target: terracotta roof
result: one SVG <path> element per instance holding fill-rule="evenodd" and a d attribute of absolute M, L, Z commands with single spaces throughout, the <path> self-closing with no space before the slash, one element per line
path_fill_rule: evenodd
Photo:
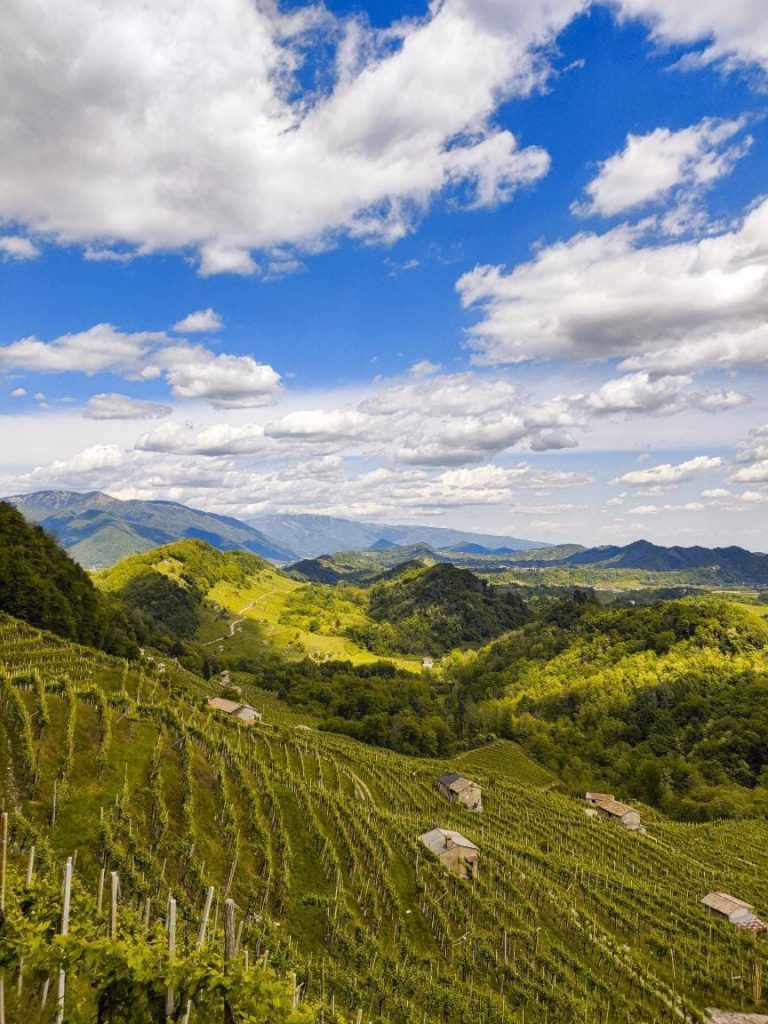
<path fill-rule="evenodd" d="M 729 894 L 721 892 L 711 892 L 704 897 L 701 902 L 706 906 L 723 914 L 728 916 L 740 910 L 745 911 L 751 911 L 753 906 Z"/>
<path fill-rule="evenodd" d="M 436 828 L 428 832 L 419 836 L 419 840 L 434 854 L 439 855 L 451 846 L 478 851 L 478 847 L 459 833 L 454 831 L 440 828 Z M 446 839 L 451 841 L 448 847 L 446 845 Z"/>
<path fill-rule="evenodd" d="M 594 792 L 588 792 L 584 795 L 586 799 L 591 802 L 596 802 L 604 800 L 611 800 L 615 798 L 613 794 Z"/>

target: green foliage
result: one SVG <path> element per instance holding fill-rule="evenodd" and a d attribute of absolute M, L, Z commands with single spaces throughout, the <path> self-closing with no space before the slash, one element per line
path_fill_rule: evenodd
<path fill-rule="evenodd" d="M 379 653 L 442 654 L 456 647 L 480 644 L 524 623 L 528 615 L 522 599 L 513 592 L 501 593 L 467 570 L 457 568 L 449 564 L 440 564 L 425 570 L 417 570 L 390 583 L 378 583 L 369 590 L 369 613 L 374 622 L 370 626 L 350 629 L 350 635 L 358 642 Z"/>
<path fill-rule="evenodd" d="M 518 741 L 544 765 L 558 772 L 575 789 L 615 787 L 624 795 L 662 808 L 671 815 L 688 820 L 768 814 L 768 792 L 764 771 L 768 758 L 768 626 L 730 602 L 715 599 L 662 602 L 644 607 L 605 609 L 585 597 L 544 606 L 536 621 L 503 639 L 454 674 L 471 729 L 491 730 Z"/>
<path fill-rule="evenodd" d="M 128 619 L 120 605 L 98 593 L 87 574 L 40 527 L 31 525 L 12 505 L 0 501 L 0 609 L 39 627 L 54 632 L 63 637 L 103 649 L 122 656 L 131 655 L 136 651 L 135 637 Z"/>

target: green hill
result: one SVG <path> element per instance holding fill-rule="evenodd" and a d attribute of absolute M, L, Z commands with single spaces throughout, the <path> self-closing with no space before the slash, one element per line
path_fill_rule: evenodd
<path fill-rule="evenodd" d="M 455 760 L 411 759 L 310 728 L 255 690 L 242 695 L 266 714 L 264 723 L 248 730 L 205 706 L 206 685 L 168 661 L 125 664 L 5 618 L 0 621 L 0 798 L 10 813 L 8 882 L 0 942 L 7 1019 L 17 1024 L 53 1021 L 59 965 L 66 966 L 66 1020 L 79 1024 L 98 1018 L 134 1024 L 161 1018 L 170 986 L 171 1014 L 179 1020 L 190 997 L 193 1022 L 220 1021 L 225 997 L 249 1024 L 316 1022 L 539 1024 L 703 1023 L 705 1006 L 768 1012 L 755 972 L 765 963 L 765 950 L 752 934 L 708 915 L 699 900 L 710 889 L 732 892 L 768 913 L 768 822 L 676 825 L 656 816 L 643 836 L 586 816 L 580 802 L 556 790 L 513 744 L 498 743 Z M 463 833 L 480 847 L 480 874 L 473 883 L 448 874 L 417 840 L 436 820 Z M 436 774 L 473 770 L 484 784 L 482 816 L 450 806 L 432 788 Z M 63 860 L 76 852 L 70 938 L 58 941 Z M 222 960 L 224 897 L 233 898 L 233 934 L 240 943 L 235 961 Z M 176 953 L 171 965 L 165 924 L 170 893 L 177 905 Z M 194 952 L 208 886 L 215 889 L 205 945 Z M 116 935 L 108 936 L 111 872 L 117 872 Z M 31 888 L 24 883 L 32 843 L 36 851 Z M 96 913 L 101 868 L 106 878 L 103 910 Z M 45 1008 L 40 1007 L 46 979 L 53 979 Z"/>
<path fill-rule="evenodd" d="M 86 573 L 40 527 L 31 525 L 12 505 L 0 501 L 0 610 L 22 618 L 35 625 L 55 632 L 62 636 L 121 654 L 128 654 L 136 650 L 135 634 L 132 625 L 119 605 L 99 593 Z"/>
<path fill-rule="evenodd" d="M 420 568 L 398 573 L 389 581 L 376 584 L 368 590 L 368 611 L 375 624 L 363 631 L 355 629 L 352 634 L 357 641 L 379 652 L 399 651 L 404 653 L 441 655 L 454 648 L 480 645 L 523 623 L 527 617 L 526 608 L 520 596 L 512 591 L 501 593 L 467 570 L 457 568 L 449 564 L 438 564 L 426 569 Z"/>
<path fill-rule="evenodd" d="M 453 681 L 471 707 L 466 722 L 471 731 L 491 731 L 518 741 L 542 764 L 559 773 L 575 791 L 613 786 L 626 797 L 643 800 L 685 820 L 768 814 L 768 624 L 751 609 L 714 597 L 661 602 L 642 607 L 604 608 L 584 596 L 543 605 L 529 624 L 509 634 L 452 671 Z"/>
<path fill-rule="evenodd" d="M 370 624 L 365 593 L 349 586 L 332 587 L 296 581 L 259 557 L 241 551 L 219 552 L 203 541 L 186 540 L 131 557 L 94 576 L 100 589 L 121 597 L 147 625 L 147 636 L 170 650 L 174 640 L 194 640 L 199 651 L 204 647 L 210 656 L 236 668 L 241 662 L 252 663 L 257 653 L 262 661 L 267 650 L 292 660 L 310 657 L 319 662 L 331 660 L 373 664 L 378 656 L 353 640 L 350 631 Z M 419 667 L 419 660 L 394 657 L 400 667 Z"/>

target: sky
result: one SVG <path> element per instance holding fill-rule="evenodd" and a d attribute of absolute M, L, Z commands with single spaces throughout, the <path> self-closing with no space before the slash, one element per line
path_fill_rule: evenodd
<path fill-rule="evenodd" d="M 0 494 L 50 489 L 103 490 L 119 498 L 162 498 L 244 518 L 281 510 L 470 529 L 551 542 L 702 544 L 768 549 L 768 11 L 764 0 L 432 0 L 183 0 L 138 5 L 109 0 L 6 0 L 0 33 Z"/>

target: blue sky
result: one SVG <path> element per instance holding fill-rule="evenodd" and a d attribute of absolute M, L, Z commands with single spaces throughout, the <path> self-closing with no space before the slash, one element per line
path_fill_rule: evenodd
<path fill-rule="evenodd" d="M 471 527 L 555 541 L 653 540 L 761 546 L 768 491 L 768 331 L 768 129 L 768 15 L 757 1 L 710 10 L 692 0 L 625 0 L 610 7 L 563 0 L 307 4 L 200 0 L 182 9 L 168 0 L 132 19 L 114 2 L 103 19 L 90 0 L 63 0 L 51 22 L 42 3 L 14 1 L 2 29 L 14 57 L 0 73 L 9 144 L 0 155 L 0 485 L 5 493 L 51 487 L 103 489 L 120 497 L 164 497 L 242 516 L 278 509 Z M 49 60 L 33 66 L 13 37 L 33 39 Z"/>

